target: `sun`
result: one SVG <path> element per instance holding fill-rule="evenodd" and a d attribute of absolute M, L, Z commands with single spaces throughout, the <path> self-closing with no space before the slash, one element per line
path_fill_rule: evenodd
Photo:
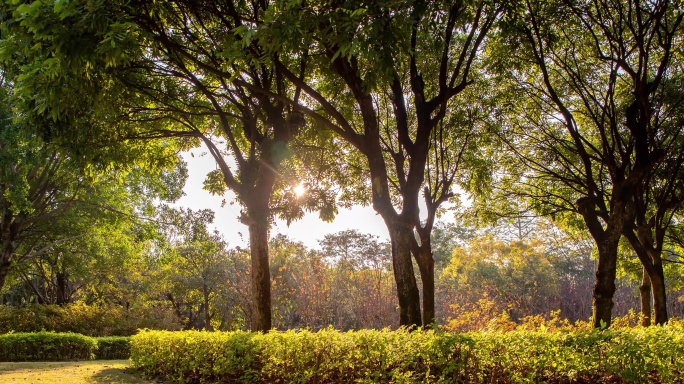
<path fill-rule="evenodd" d="M 301 182 L 300 184 L 294 187 L 293 190 L 297 197 L 301 197 L 302 196 L 306 193 L 306 188 Z"/>

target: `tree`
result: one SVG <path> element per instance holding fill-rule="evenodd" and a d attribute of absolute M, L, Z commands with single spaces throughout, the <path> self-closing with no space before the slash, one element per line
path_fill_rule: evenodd
<path fill-rule="evenodd" d="M 154 208 L 152 204 L 159 200 L 174 200 L 180 197 L 185 178 L 185 170 L 182 166 L 172 171 L 155 174 L 145 170 L 135 169 L 128 173 L 116 172 L 87 177 L 84 171 L 75 167 L 78 163 L 66 160 L 57 167 L 59 178 L 54 178 L 51 182 L 61 181 L 55 185 L 45 213 L 30 212 L 16 242 L 16 250 L 7 284 L 16 284 L 19 280 L 30 290 L 35 302 L 49 304 L 66 304 L 75 300 L 116 302 L 123 304 L 124 298 L 119 294 L 124 285 L 119 278 L 127 273 L 120 273 L 143 256 L 147 242 L 155 235 L 148 228 Z M 38 144 L 40 140 L 32 142 Z"/>
<path fill-rule="evenodd" d="M 69 2 L 56 6 L 48 1 L 12 6 L 11 41 L 4 44 L 14 52 L 31 57 L 31 64 L 25 66 L 20 87 L 27 102 L 26 109 L 39 118 L 50 116 L 58 120 L 73 120 L 74 116 L 85 115 L 92 124 L 87 129 L 70 125 L 51 132 L 53 139 L 82 146 L 96 142 L 101 143 L 95 156 L 100 158 L 102 146 L 110 145 L 114 152 L 142 143 L 156 142 L 168 148 L 181 149 L 202 144 L 217 162 L 217 170 L 207 175 L 206 188 L 220 195 L 228 189 L 235 193 L 237 202 L 244 208 L 240 220 L 249 227 L 252 268 L 253 320 L 252 329 L 266 331 L 271 328 L 268 235 L 271 220 L 277 215 L 292 221 L 302 215 L 304 209 L 319 209 L 324 220 L 335 214 L 334 197 L 313 177 L 309 180 L 307 197 L 300 200 L 292 190 L 298 182 L 294 160 L 291 155 L 299 147 L 291 144 L 306 131 L 306 119 L 281 99 L 292 100 L 296 106 L 301 91 L 289 85 L 278 69 L 255 60 L 262 53 L 241 32 L 268 10 L 260 4 L 239 6 L 233 3 L 161 2 L 147 1 L 82 5 L 88 2 Z M 305 67 L 306 56 L 289 58 L 294 65 Z M 72 26 L 68 34 L 54 27 L 66 22 Z M 75 93 L 80 103 L 73 102 L 74 97 L 54 97 L 66 93 Z M 273 96 L 253 92 L 254 88 L 269 90 Z M 42 48 L 37 53 L 28 49 L 37 43 Z M 76 79 L 87 79 L 86 86 L 76 85 Z"/>
<path fill-rule="evenodd" d="M 376 236 L 361 233 L 357 230 L 347 230 L 336 233 L 325 235 L 323 239 L 318 241 L 323 253 L 330 264 L 354 270 L 358 270 L 366 268 L 379 268 L 386 260 L 386 244 L 381 243 Z"/>
<path fill-rule="evenodd" d="M 485 228 L 474 238 L 456 247 L 447 265 L 439 276 L 440 308 L 451 329 L 482 329 L 489 321 L 505 312 L 507 318 L 515 322 L 526 322 L 525 318 L 529 316 L 539 316 L 547 318 L 557 311 L 559 318 L 573 322 L 587 320 L 591 312 L 591 298 L 592 272 L 597 264 L 592 258 L 592 240 L 562 229 L 538 217 L 530 236 L 523 239 L 510 240 L 506 230 L 510 229 L 509 225 Z"/>
<path fill-rule="evenodd" d="M 623 233 L 636 253 L 643 266 L 641 294 L 643 325 L 649 325 L 651 318 L 651 290 L 654 300 L 655 324 L 664 324 L 668 317 L 663 259 L 662 255 L 667 246 L 666 232 L 673 230 L 676 225 L 675 215 L 684 207 L 684 147 L 681 132 L 681 116 L 684 116 L 681 75 L 674 75 L 664 81 L 664 85 L 654 97 L 658 104 L 658 129 L 667 139 L 661 139 L 658 147 L 662 152 L 662 160 L 646 174 L 644 181 L 637 189 L 634 197 L 635 217 L 624 229 Z M 682 61 L 672 64 L 673 71 L 682 72 Z"/>
<path fill-rule="evenodd" d="M 433 227 L 431 242 L 433 245 L 433 257 L 435 261 L 436 272 L 437 276 L 441 270 L 449 263 L 454 248 L 464 245 L 475 237 L 475 228 L 459 223 L 454 224 L 446 222 L 439 222 Z"/>
<path fill-rule="evenodd" d="M 400 324 L 411 326 L 432 323 L 434 316 L 434 264 L 430 242 L 430 236 L 438 208 L 453 195 L 451 188 L 459 168 L 462 150 L 471 127 L 459 124 L 471 117 L 461 108 L 461 115 L 452 111 L 462 105 L 456 99 L 474 80 L 478 59 L 486 36 L 500 14 L 501 5 L 485 2 L 448 4 L 418 1 L 367 5 L 353 1 L 335 3 L 295 3 L 281 7 L 251 31 L 275 61 L 282 74 L 307 96 L 307 104 L 297 105 L 296 109 L 334 133 L 362 157 L 360 167 L 371 191 L 370 200 L 387 225 L 391 237 L 393 266 L 401 311 Z M 312 74 L 302 73 L 281 58 L 304 53 L 311 57 L 317 71 Z M 423 285 L 423 321 L 421 321 L 420 298 L 412 264 L 412 255 L 418 264 Z M 421 222 L 419 204 L 421 192 L 428 208 L 427 221 Z"/>
<path fill-rule="evenodd" d="M 361 233 L 356 230 L 348 230 L 326 235 L 320 242 L 324 259 L 330 267 L 330 277 L 332 289 L 332 301 L 336 304 L 336 321 L 335 326 L 342 329 L 350 329 L 362 327 L 382 328 L 391 325 L 390 321 L 394 316 L 394 303 L 390 296 L 392 292 L 387 285 L 387 281 L 391 256 L 389 243 L 380 241 L 376 236 Z"/>
<path fill-rule="evenodd" d="M 517 159 L 506 172 L 513 173 L 504 186 L 512 186 L 537 212 L 575 220 L 564 214 L 571 212 L 579 216 L 593 237 L 598 249 L 598 263 L 593 297 L 594 327 L 609 326 L 611 322 L 619 239 L 636 221 L 639 190 L 648 187 L 650 173 L 669 158 L 668 151 L 678 134 L 663 117 L 669 113 L 662 97 L 678 62 L 675 46 L 681 32 L 682 10 L 671 2 L 607 1 L 592 2 L 542 2 L 522 4 L 508 16 L 513 33 L 501 36 L 506 40 L 505 52 L 514 52 L 505 57 L 500 51 L 502 72 L 516 84 L 506 97 L 519 93 L 525 95 L 521 102 L 508 104 L 511 118 L 504 125 L 500 136 Z M 651 281 L 662 282 L 662 268 L 651 261 L 648 268 Z M 667 319 L 664 311 L 655 320 L 660 324 Z M 664 285 L 657 288 L 664 294 Z"/>
<path fill-rule="evenodd" d="M 398 314 L 390 269 L 389 244 L 378 242 L 373 236 L 353 231 L 344 231 L 329 235 L 320 243 L 327 244 L 321 251 L 309 249 L 299 242 L 293 241 L 282 235 L 278 235 L 270 240 L 272 258 L 271 273 L 273 277 L 274 323 L 279 328 L 296 328 L 305 327 L 317 329 L 332 325 L 337 329 L 384 328 L 396 325 Z"/>
<path fill-rule="evenodd" d="M 330 286 L 325 264 L 319 254 L 308 249 L 300 242 L 291 240 L 287 236 L 279 234 L 272 239 L 270 243 L 273 259 L 271 265 L 271 270 L 273 278 L 274 304 L 274 316 L 277 326 L 282 329 L 295 328 L 303 326 L 318 329 L 329 323 L 333 310 L 330 300 Z"/>
<path fill-rule="evenodd" d="M 162 230 L 165 240 L 158 251 L 162 266 L 161 277 L 168 285 L 165 292 L 167 299 L 171 302 L 180 318 L 182 318 L 186 329 L 191 328 L 213 330 L 212 321 L 221 314 L 214 308 L 219 306 L 216 302 L 224 299 L 221 291 L 225 289 L 228 278 L 228 254 L 227 245 L 218 232 L 212 232 L 206 227 L 213 222 L 214 214 L 211 210 L 195 211 L 182 209 L 163 208 L 158 219 L 165 224 Z M 195 305 L 199 305 L 197 311 L 193 310 Z"/>
<path fill-rule="evenodd" d="M 79 59 L 60 61 L 68 45 L 79 42 L 71 34 L 93 20 L 76 19 L 74 30 L 64 29 L 52 11 L 73 15 L 74 8 L 61 8 L 51 3 L 34 2 L 30 4 L 2 4 L 2 73 L 2 141 L 0 145 L 0 173 L 2 216 L 2 238 L 3 256 L 0 265 L 0 287 L 4 280 L 14 252 L 22 250 L 21 259 L 41 258 L 61 246 L 63 250 L 85 242 L 86 234 L 84 222 L 100 214 L 142 215 L 152 199 L 159 197 L 173 200 L 179 196 L 185 174 L 174 147 L 168 141 L 155 146 L 130 144 L 116 147 L 105 147 L 111 137 L 98 136 L 96 140 L 88 142 L 89 135 L 80 133 L 94 131 L 101 123 L 92 113 L 92 93 L 87 92 L 102 85 L 102 77 L 86 76 L 87 82 L 75 76 L 66 76 L 68 62 L 83 71 Z M 60 49 L 50 50 L 44 38 L 51 34 L 55 44 Z M 25 46 L 34 34 L 38 43 L 29 47 Z M 23 20 L 23 25 L 10 23 L 13 16 Z M 73 135 L 59 136 L 65 130 L 69 130 Z M 121 183 L 128 178 L 129 184 L 122 188 Z M 123 196 L 131 205 L 117 200 Z M 24 28 L 32 23 L 39 29 Z M 71 146 L 71 151 L 63 150 L 67 143 Z M 65 76 L 58 75 L 63 69 Z"/>
<path fill-rule="evenodd" d="M 88 168 L 77 158 L 68 156 L 52 145 L 44 143 L 23 124 L 14 122 L 15 118 L 10 97 L 9 79 L 3 79 L 2 92 L 3 107 L 0 116 L 0 208 L 2 215 L 0 219 L 0 245 L 2 249 L 0 256 L 0 290 L 15 263 L 43 257 L 57 249 L 67 247 L 86 235 L 87 231 L 83 228 L 77 229 L 85 221 L 78 216 L 88 210 L 90 205 L 97 205 L 97 198 L 103 196 L 92 193 L 104 186 L 110 187 L 116 184 L 111 178 L 98 174 L 88 174 Z M 67 299 L 62 288 L 58 302 L 62 303 Z"/>

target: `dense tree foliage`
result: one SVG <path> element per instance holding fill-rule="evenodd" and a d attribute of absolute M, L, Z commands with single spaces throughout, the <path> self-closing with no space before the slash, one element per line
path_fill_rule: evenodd
<path fill-rule="evenodd" d="M 502 8 L 501 4 L 486 2 L 462 3 L 422 2 L 391 2 L 368 5 L 350 2 L 294 3 L 274 8 L 278 16 L 264 19 L 264 26 L 254 31 L 257 39 L 275 57 L 275 64 L 285 76 L 308 96 L 308 105 L 298 108 L 360 153 L 368 191 L 363 199 L 370 202 L 386 223 L 392 243 L 392 260 L 401 312 L 401 325 L 431 324 L 434 317 L 434 261 L 432 256 L 431 233 L 439 206 L 453 197 L 452 185 L 460 170 L 461 161 L 483 109 L 467 107 L 467 97 L 458 98 L 480 75 L 480 51 Z M 297 56 L 305 53 L 313 58 L 317 76 L 302 76 L 282 57 Z M 413 271 L 412 256 L 418 267 L 423 290 L 422 317 L 418 285 Z M 421 192 L 424 199 L 427 217 L 424 221 L 420 219 Z"/>
<path fill-rule="evenodd" d="M 580 218 L 596 242 L 598 259 L 594 297 L 594 325 L 610 324 L 620 239 L 625 234 L 637 252 L 653 287 L 656 323 L 661 324 L 667 321 L 665 291 L 661 253 L 666 228 L 672 224 L 672 213 L 680 209 L 681 117 L 677 117 L 681 102 L 680 81 L 682 60 L 677 45 L 682 36 L 684 12 L 677 3 L 666 1 L 646 2 L 634 1 L 559 2 L 546 1 L 521 4 L 509 12 L 496 59 L 500 61 L 497 92 L 504 98 L 522 95 L 519 102 L 501 103 L 504 118 L 498 134 L 513 160 L 498 172 L 503 175 L 499 189 L 506 194 L 514 193 L 540 214 L 562 216 L 570 220 Z"/>
<path fill-rule="evenodd" d="M 135 228 L 137 221 L 148 214 L 155 198 L 173 200 L 180 196 L 185 178 L 185 170 L 182 163 L 177 163 L 177 168 L 148 170 L 137 167 L 126 169 L 112 167 L 100 168 L 94 167 L 83 159 L 37 137 L 29 122 L 18 118 L 12 108 L 12 79 L 5 78 L 2 89 L 3 104 L 0 149 L 0 206 L 2 217 L 0 224 L 2 254 L 0 258 L 0 290 L 4 285 L 6 278 L 20 279 L 36 297 L 38 302 L 60 304 L 68 302 L 81 285 L 68 282 L 80 282 L 84 276 L 99 276 L 100 283 L 105 284 L 110 270 L 126 262 L 128 256 L 139 251 L 136 247 L 136 239 L 145 235 Z"/>
<path fill-rule="evenodd" d="M 320 327 L 330 324 L 343 329 L 397 325 L 428 326 L 436 321 L 467 328 L 467 313 L 505 313 L 512 322 L 554 311 L 573 321 L 587 318 L 587 294 L 592 290 L 593 327 L 610 326 L 615 306 L 620 314 L 625 288 L 640 279 L 643 324 L 650 324 L 652 296 L 655 324 L 665 324 L 674 308 L 668 294 L 678 290 L 677 260 L 682 248 L 683 163 L 682 48 L 684 10 L 679 2 L 627 0 L 509 2 L 484 0 L 466 1 L 180 1 L 3 1 L 0 56 L 3 72 L 0 117 L 0 209 L 0 287 L 10 278 L 8 301 L 64 304 L 78 300 L 154 307 L 173 311 L 182 327 L 202 329 Z M 249 228 L 249 251 L 232 247 L 220 233 L 212 230 L 213 212 L 167 207 L 154 199 L 172 200 L 178 196 L 185 174 L 177 153 L 202 145 L 216 162 L 216 169 L 207 175 L 205 188 L 216 195 L 231 192 L 241 209 L 240 221 Z M 326 236 L 317 250 L 269 233 L 273 219 L 297 220 L 307 211 L 318 211 L 323 220 L 333 219 L 339 205 L 370 204 L 386 223 L 390 244 L 352 230 Z M 455 226 L 436 221 L 446 208 L 474 214 Z M 460 202 L 458 187 L 469 194 Z"/>
<path fill-rule="evenodd" d="M 104 136 L 112 141 L 105 144 L 121 149 L 120 143 L 158 143 L 180 149 L 202 144 L 217 163 L 217 169 L 207 175 L 206 188 L 217 195 L 231 190 L 242 209 L 240 220 L 249 227 L 252 268 L 252 286 L 255 330 L 267 330 L 271 327 L 268 233 L 271 221 L 277 216 L 290 221 L 301 217 L 305 210 L 319 210 L 323 220 L 329 220 L 335 215 L 334 195 L 324 181 L 331 178 L 317 171 L 325 165 L 321 143 L 326 137 L 311 135 L 302 114 L 282 100 L 298 101 L 301 89 L 291 86 L 277 68 L 251 60 L 261 52 L 249 39 L 234 32 L 245 28 L 244 24 L 266 11 L 265 6 L 237 7 L 216 3 L 139 1 L 103 3 L 83 1 L 52 6 L 50 2 L 25 4 L 14 9 L 9 30 L 17 37 L 5 44 L 15 55 L 22 54 L 30 60 L 22 87 L 29 100 L 27 107 L 36 119 L 51 118 L 71 124 L 74 114 L 81 114 L 88 123 L 81 128 L 70 125 L 50 132 L 51 137 L 70 146 L 68 139 L 78 136 L 78 146 L 98 145 Z M 64 36 L 61 30 L 43 29 L 47 18 L 71 24 L 69 36 Z M 66 91 L 86 100 L 87 108 L 72 102 L 73 98 L 54 98 Z M 42 50 L 28 49 L 23 38 L 41 42 Z M 292 189 L 306 183 L 308 192 L 305 196 L 298 196 Z M 305 67 L 305 58 L 293 58 L 294 65 Z M 63 77 L 75 82 L 65 90 Z M 298 173 L 302 163 L 314 167 Z M 79 79 L 88 79 L 88 87 L 77 84 Z M 105 119 L 99 124 L 91 124 L 95 119 Z M 45 70 L 50 80 L 45 84 Z"/>

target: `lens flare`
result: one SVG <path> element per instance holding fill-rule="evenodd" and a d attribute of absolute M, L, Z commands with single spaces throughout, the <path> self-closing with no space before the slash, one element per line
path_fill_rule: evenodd
<path fill-rule="evenodd" d="M 300 184 L 293 188 L 293 190 L 297 197 L 299 197 L 303 196 L 306 192 L 306 187 L 302 184 L 300 182 Z"/>

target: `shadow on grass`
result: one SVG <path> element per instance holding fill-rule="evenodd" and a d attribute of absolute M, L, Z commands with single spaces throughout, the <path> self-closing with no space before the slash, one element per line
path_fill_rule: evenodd
<path fill-rule="evenodd" d="M 143 379 L 137 371 L 129 367 L 123 368 L 106 368 L 105 368 L 95 372 L 93 372 L 92 378 L 95 383 L 110 384 L 144 384 L 153 383 L 153 381 Z"/>

